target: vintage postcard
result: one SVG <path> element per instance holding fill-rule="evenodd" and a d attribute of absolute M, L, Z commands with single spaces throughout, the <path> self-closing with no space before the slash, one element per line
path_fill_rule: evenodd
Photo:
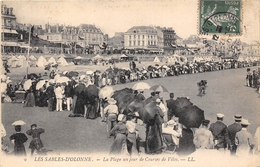
<path fill-rule="evenodd" d="M 1 146 L 0 167 L 17 166 L 21 167 L 56 166 L 152 166 L 226 166 L 251 167 L 260 166 L 260 10 L 260 0 L 106 0 L 3 0 L 1 4 L 1 67 Z"/>

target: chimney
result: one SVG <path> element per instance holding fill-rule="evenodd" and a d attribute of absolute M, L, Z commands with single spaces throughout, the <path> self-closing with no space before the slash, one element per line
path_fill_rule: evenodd
<path fill-rule="evenodd" d="M 11 6 L 10 11 L 10 13 L 8 14 L 13 15 L 13 8 Z"/>

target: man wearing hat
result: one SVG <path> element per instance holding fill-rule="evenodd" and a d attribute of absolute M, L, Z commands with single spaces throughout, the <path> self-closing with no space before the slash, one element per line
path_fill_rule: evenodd
<path fill-rule="evenodd" d="M 176 116 L 177 114 L 177 107 L 179 102 L 175 100 L 174 99 L 174 93 L 170 93 L 170 99 L 168 100 L 166 100 L 167 108 L 168 108 L 168 112 L 167 114 L 169 115 L 167 115 L 169 119 L 173 117 L 171 116 Z"/>
<path fill-rule="evenodd" d="M 211 131 L 208 130 L 208 125 L 210 121 L 208 120 L 203 120 L 199 129 L 196 131 L 195 132 L 193 141 L 196 147 L 196 149 L 209 149 L 213 148 L 214 144 L 213 140 L 213 136 L 211 132 Z"/>
<path fill-rule="evenodd" d="M 242 115 L 238 114 L 237 113 L 234 117 L 235 122 L 232 124 L 228 126 L 229 136 L 230 142 L 231 140 L 230 151 L 231 155 L 235 155 L 236 154 L 236 150 L 237 148 L 235 144 L 235 137 L 237 132 L 241 131 L 242 128 L 240 123 L 242 119 Z"/>
<path fill-rule="evenodd" d="M 53 107 L 55 95 L 54 89 L 55 91 L 54 84 L 55 83 L 49 82 L 49 86 L 47 87 L 46 92 L 48 99 L 48 109 L 49 111 L 53 111 L 53 108 L 55 107 Z"/>
<path fill-rule="evenodd" d="M 136 93 L 135 99 L 139 102 L 141 102 L 145 100 L 145 98 L 143 94 L 143 90 L 142 89 L 138 89 L 140 90 L 137 90 L 137 95 Z"/>
<path fill-rule="evenodd" d="M 109 105 L 104 108 L 104 114 L 105 114 L 107 118 L 106 117 L 107 122 L 108 132 L 110 132 L 110 131 L 114 126 L 114 125 L 116 122 L 117 117 L 118 113 L 118 108 L 116 104 L 116 100 L 113 99 L 115 98 L 112 98 L 108 99 L 108 101 Z M 110 137 L 109 135 L 108 137 Z"/>
<path fill-rule="evenodd" d="M 242 119 L 241 121 L 241 125 L 242 127 L 241 131 L 237 132 L 235 138 L 235 143 L 237 146 L 236 155 L 240 157 L 245 157 L 249 155 L 250 151 L 252 151 L 254 147 L 255 144 L 254 143 L 252 135 L 247 131 L 247 127 L 251 124 L 246 119 Z"/>
<path fill-rule="evenodd" d="M 214 148 L 221 151 L 225 151 L 225 150 L 229 144 L 230 146 L 230 141 L 227 126 L 223 123 L 223 119 L 224 115 L 225 114 L 219 113 L 217 115 L 217 120 L 216 122 L 211 124 L 209 130 L 211 131 L 213 135 L 214 145 L 215 145 Z"/>

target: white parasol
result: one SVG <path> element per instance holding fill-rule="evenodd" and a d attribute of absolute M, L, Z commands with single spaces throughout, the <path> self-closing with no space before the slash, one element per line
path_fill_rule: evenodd
<path fill-rule="evenodd" d="M 46 80 L 41 80 L 37 82 L 36 86 L 36 90 L 38 90 L 43 87 L 44 83 L 45 85 Z"/>
<path fill-rule="evenodd" d="M 106 98 L 110 98 L 112 95 L 114 91 L 113 87 L 109 86 L 107 86 L 103 87 L 101 90 L 100 88 L 99 94 L 99 98 L 104 98 L 102 99 Z"/>
<path fill-rule="evenodd" d="M 30 78 L 28 81 L 27 79 L 24 83 L 23 87 L 25 91 L 30 89 L 30 88 L 32 84 L 32 80 Z"/>
<path fill-rule="evenodd" d="M 134 90 L 139 90 L 150 89 L 151 86 L 147 83 L 145 82 L 139 82 L 135 84 L 132 88 Z"/>
<path fill-rule="evenodd" d="M 23 125 L 27 124 L 25 122 L 21 120 L 18 120 L 12 123 L 13 126 Z"/>

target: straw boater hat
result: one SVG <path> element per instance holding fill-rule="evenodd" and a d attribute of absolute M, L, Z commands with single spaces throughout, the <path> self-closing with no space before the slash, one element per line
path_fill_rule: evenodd
<path fill-rule="evenodd" d="M 223 118 L 224 116 L 224 114 L 220 113 L 218 113 L 217 116 L 219 118 Z"/>
<path fill-rule="evenodd" d="M 250 124 L 247 119 L 242 119 L 241 121 L 241 125 L 250 125 Z"/>
<path fill-rule="evenodd" d="M 235 120 L 242 120 L 242 115 L 238 114 L 237 113 L 234 117 Z"/>
<path fill-rule="evenodd" d="M 116 104 L 117 101 L 113 98 L 110 98 L 106 101 L 110 104 Z"/>

